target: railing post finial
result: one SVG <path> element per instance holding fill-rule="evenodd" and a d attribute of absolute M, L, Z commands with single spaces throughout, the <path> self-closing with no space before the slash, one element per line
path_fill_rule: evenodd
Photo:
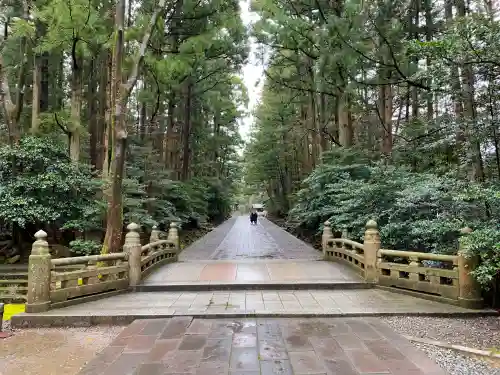
<path fill-rule="evenodd" d="M 160 231 L 159 231 L 157 226 L 156 225 L 152 227 L 152 230 L 150 236 L 149 243 L 153 243 L 159 241 L 160 239 Z"/>
<path fill-rule="evenodd" d="M 178 229 L 178 225 L 176 222 L 172 222 L 170 225 L 170 229 L 169 230 L 167 239 L 175 244 L 177 250 L 179 250 L 180 247 L 179 242 Z"/>
<path fill-rule="evenodd" d="M 467 249 L 463 239 L 474 231 L 470 227 L 465 227 L 460 230 L 461 237 L 459 244 L 458 258 L 459 286 L 459 302 L 462 307 L 469 308 L 483 308 L 483 300 L 481 296 L 481 288 L 477 282 L 471 274 L 471 272 L 475 269 L 479 262 L 478 256 L 476 255 L 467 254 Z"/>
<path fill-rule="evenodd" d="M 366 224 L 366 228 L 364 236 L 364 245 L 365 271 L 365 281 L 375 283 L 378 281 L 377 260 L 377 254 L 381 247 L 380 235 L 377 222 L 374 220 L 369 220 Z"/>
<path fill-rule="evenodd" d="M 138 224 L 131 222 L 127 227 L 128 232 L 125 237 L 124 252 L 128 254 L 129 260 L 128 259 L 129 267 L 129 280 L 130 286 L 135 286 L 139 284 L 141 279 L 141 255 L 142 251 L 141 247 L 139 230 L 140 228 Z"/>
<path fill-rule="evenodd" d="M 322 238 L 322 246 L 323 256 L 326 260 L 327 254 L 328 240 L 332 238 L 333 236 L 332 230 L 331 227 L 331 222 L 329 221 L 325 221 L 324 224 Z"/>
<path fill-rule="evenodd" d="M 40 230 L 34 234 L 36 239 L 32 246 L 32 251 L 29 257 L 28 278 L 28 294 L 27 298 L 26 311 L 32 313 L 47 311 L 50 307 L 50 294 L 51 272 L 51 258 L 49 246 L 47 239 L 47 233 L 42 230 Z"/>

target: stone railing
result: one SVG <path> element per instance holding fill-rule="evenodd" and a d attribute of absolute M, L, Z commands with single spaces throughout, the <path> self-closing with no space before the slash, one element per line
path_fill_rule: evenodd
<path fill-rule="evenodd" d="M 482 301 L 480 289 L 470 273 L 477 265 L 477 258 L 464 256 L 462 251 L 458 250 L 458 255 L 445 255 L 382 249 L 378 227 L 376 221 L 370 220 L 367 224 L 363 244 L 347 239 L 345 231 L 341 238 L 334 238 L 330 222 L 325 222 L 323 231 L 322 242 L 324 259 L 342 262 L 350 267 L 368 282 L 384 287 L 395 289 L 425 298 L 438 300 L 470 308 L 482 308 Z M 462 229 L 462 235 L 467 235 L 472 231 L 468 228 Z M 440 268 L 432 267 L 431 262 L 439 262 Z"/>
<path fill-rule="evenodd" d="M 116 292 L 128 290 L 139 284 L 144 277 L 156 267 L 177 260 L 179 249 L 178 227 L 176 223 L 171 223 L 167 240 L 159 240 L 159 230 L 153 228 L 149 243 L 142 247 L 140 242 L 139 225 L 132 223 L 127 226 L 128 232 L 125 237 L 123 252 L 107 254 L 55 259 L 50 259 L 49 246 L 46 240 L 47 234 L 43 231 L 39 231 L 35 234 L 36 240 L 33 245 L 28 268 L 28 290 L 26 312 L 43 312 L 55 307 L 61 307 L 80 302 L 91 300 L 101 296 L 107 292 Z"/>

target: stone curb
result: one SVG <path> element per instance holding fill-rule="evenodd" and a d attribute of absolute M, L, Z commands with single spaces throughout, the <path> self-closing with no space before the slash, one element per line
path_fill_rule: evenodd
<path fill-rule="evenodd" d="M 441 312 L 356 312 L 352 313 L 332 312 L 267 312 L 263 311 L 249 312 L 232 312 L 202 313 L 182 312 L 182 311 L 166 314 L 144 314 L 88 315 L 58 315 L 54 314 L 46 315 L 25 313 L 13 316 L 11 319 L 12 328 L 64 327 L 84 327 L 100 325 L 127 325 L 138 319 L 157 319 L 184 316 L 201 319 L 210 319 L 263 318 L 349 318 L 372 317 L 401 316 L 455 317 L 499 316 L 497 312 L 492 310 L 483 310 L 481 311 L 471 311 L 447 313 Z"/>
<path fill-rule="evenodd" d="M 497 354 L 492 351 L 489 351 L 472 348 L 459 345 L 451 344 L 444 342 L 429 339 L 403 335 L 407 340 L 414 342 L 436 346 L 453 350 L 468 354 L 497 359 L 500 359 L 500 354 Z"/>
<path fill-rule="evenodd" d="M 229 290 L 233 291 L 256 290 L 335 290 L 370 289 L 375 285 L 364 282 L 313 282 L 309 281 L 303 282 L 237 282 L 184 282 L 164 284 L 144 284 L 135 286 L 131 290 L 134 292 L 160 292 L 171 291 L 169 292 L 184 291 L 196 292 L 205 291 L 220 291 Z"/>

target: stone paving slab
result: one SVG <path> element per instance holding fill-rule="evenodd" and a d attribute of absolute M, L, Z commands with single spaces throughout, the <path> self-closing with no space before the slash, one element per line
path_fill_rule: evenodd
<path fill-rule="evenodd" d="M 237 262 L 228 261 L 206 262 L 181 262 L 169 264 L 154 272 L 141 283 L 147 285 L 161 285 L 179 282 L 189 283 L 198 282 L 231 282 L 242 283 L 271 282 L 278 283 L 282 282 L 319 281 L 342 281 L 363 282 L 362 278 L 354 272 L 338 263 L 323 261 L 297 261 L 293 260 L 265 261 L 258 262 L 245 260 Z"/>
<path fill-rule="evenodd" d="M 221 243 L 234 225 L 238 217 L 234 216 L 215 228 L 211 231 L 184 249 L 179 255 L 179 261 L 196 260 L 205 260 L 210 258 L 214 251 Z"/>
<path fill-rule="evenodd" d="M 171 319 L 136 320 L 128 327 L 104 350 L 81 370 L 80 375 L 158 375 L 162 374 L 209 375 L 361 375 L 367 374 L 410 375 L 446 375 L 445 371 L 410 343 L 377 319 L 288 319 L 202 320 L 189 317 L 175 317 Z"/>
<path fill-rule="evenodd" d="M 247 216 L 238 216 L 229 220 L 184 250 L 179 257 L 179 261 L 208 260 L 218 260 L 267 259 L 306 259 L 315 260 L 323 258 L 321 252 L 293 236 L 265 218 L 259 218 L 258 225 L 251 225 Z"/>
<path fill-rule="evenodd" d="M 189 292 L 218 291 L 222 291 L 226 292 L 233 291 L 268 291 L 291 290 L 332 290 L 371 289 L 376 285 L 368 283 L 363 280 L 356 281 L 336 280 L 321 280 L 315 279 L 313 280 L 283 281 L 185 281 L 174 281 L 167 283 L 141 284 L 130 288 L 134 292 L 163 292 L 167 291 L 176 292 L 191 291 Z"/>
<path fill-rule="evenodd" d="M 30 326 L 47 326 L 117 324 L 129 323 L 138 318 L 169 317 L 183 315 L 214 318 L 221 317 L 241 317 L 245 316 L 258 317 L 313 317 L 318 316 L 339 317 L 407 315 L 460 316 L 498 314 L 493 310 L 472 310 L 376 289 L 367 289 L 363 290 L 326 290 L 274 291 L 202 292 L 149 292 L 124 294 L 97 301 L 90 302 L 37 314 L 21 314 L 12 317 L 12 325 L 17 327 Z"/>

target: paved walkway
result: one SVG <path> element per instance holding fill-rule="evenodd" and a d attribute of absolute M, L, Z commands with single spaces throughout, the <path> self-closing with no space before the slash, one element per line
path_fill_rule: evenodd
<path fill-rule="evenodd" d="M 257 225 L 251 225 L 246 215 L 232 218 L 181 252 L 179 262 L 167 265 L 155 271 L 142 282 L 143 286 L 168 286 L 170 289 L 183 286 L 200 289 L 204 286 L 214 286 L 272 285 L 282 284 L 283 286 L 308 283 L 346 283 L 359 284 L 364 282 L 357 274 L 342 265 L 330 262 L 319 262 L 322 258 L 322 253 L 287 232 L 265 218 L 260 218 Z M 149 290 L 142 287 L 142 291 Z"/>
<path fill-rule="evenodd" d="M 189 317 L 178 317 L 170 319 L 137 320 L 122 332 L 113 343 L 83 369 L 78 375 L 161 375 L 165 374 L 206 375 L 357 375 L 365 374 L 416 375 L 447 375 L 441 368 L 403 338 L 395 333 L 383 323 L 375 319 L 315 319 L 301 320 L 293 319 L 271 320 L 267 319 L 233 320 L 200 320 Z"/>
<path fill-rule="evenodd" d="M 214 284 L 277 283 L 290 284 L 308 281 L 317 283 L 324 282 L 363 282 L 362 278 L 352 271 L 337 263 L 322 261 L 294 260 L 246 260 L 244 261 L 203 261 L 174 263 L 160 269 L 150 275 L 142 284 L 147 285 L 158 285 L 195 284 Z"/>
<path fill-rule="evenodd" d="M 178 315 L 204 317 L 208 318 L 253 316 L 258 317 L 308 317 L 322 316 L 329 317 L 397 315 L 469 315 L 480 314 L 484 315 L 484 311 L 472 310 L 376 289 L 353 290 L 245 291 L 225 292 L 221 291 L 211 292 L 154 292 L 128 293 L 100 300 L 48 311 L 44 313 L 18 315 L 17 319 L 25 319 L 27 325 L 65 325 L 85 325 L 124 322 L 129 322 L 139 318 L 171 317 Z"/>
<path fill-rule="evenodd" d="M 323 258 L 321 252 L 293 236 L 265 218 L 259 218 L 258 225 L 250 225 L 248 216 L 239 216 L 231 219 L 185 249 L 180 255 L 179 260 L 184 261 L 209 260 L 233 260 L 256 259 L 304 259 L 315 260 Z"/>

